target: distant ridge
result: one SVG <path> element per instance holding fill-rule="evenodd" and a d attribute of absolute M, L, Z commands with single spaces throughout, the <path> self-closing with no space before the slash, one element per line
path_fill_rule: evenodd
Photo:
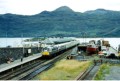
<path fill-rule="evenodd" d="M 93 14 L 105 14 L 110 10 L 101 9 L 98 9 L 94 10 L 87 11 L 84 13 Z"/>
<path fill-rule="evenodd" d="M 58 12 L 62 12 L 60 11 L 65 12 L 74 12 L 72 9 L 66 6 L 62 6 L 60 7 L 53 11 L 57 12 L 56 11 Z"/>
<path fill-rule="evenodd" d="M 86 36 L 89 37 L 120 37 L 120 11 L 115 11 L 102 9 L 98 9 L 84 12 L 85 13 L 76 12 L 66 6 L 63 6 L 58 8 L 53 11 L 44 11 L 38 14 L 29 16 L 23 15 L 9 14 L 11 13 L 5 14 L 1 14 L 0 17 L 0 37 L 4 37 L 6 36 L 6 32 L 8 33 L 8 37 L 21 37 L 21 33 L 22 34 L 26 37 L 41 36 L 70 36 L 83 37 L 83 34 L 86 33 Z"/>

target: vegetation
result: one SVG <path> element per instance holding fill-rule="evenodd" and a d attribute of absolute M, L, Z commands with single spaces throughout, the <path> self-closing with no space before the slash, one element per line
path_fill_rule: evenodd
<path fill-rule="evenodd" d="M 105 75 L 108 74 L 109 74 L 110 70 L 110 64 L 102 64 L 99 69 L 94 79 L 95 80 L 104 80 Z"/>
<path fill-rule="evenodd" d="M 75 12 L 69 8 L 65 6 L 64 6 L 50 12 L 48 11 L 44 11 L 40 13 L 35 15 L 27 16 L 12 14 L 6 14 L 0 15 L 0 37 L 5 37 L 7 32 L 8 35 L 6 36 L 11 37 L 21 37 L 21 34 L 25 37 L 45 36 L 73 36 L 80 37 L 84 36 L 84 32 L 86 32 L 86 37 L 120 37 L 120 12 L 118 11 L 113 11 L 101 9 L 94 10 L 92 11 L 88 11 L 83 13 L 77 12 Z"/>
<path fill-rule="evenodd" d="M 42 73 L 33 79 L 37 79 L 35 78 L 39 79 L 44 80 L 74 80 L 75 79 L 77 75 L 80 75 L 78 74 L 86 70 L 91 64 L 91 62 L 90 61 L 86 61 L 82 62 L 74 60 L 62 60 L 58 62 L 57 62 L 54 67 L 49 70 Z"/>

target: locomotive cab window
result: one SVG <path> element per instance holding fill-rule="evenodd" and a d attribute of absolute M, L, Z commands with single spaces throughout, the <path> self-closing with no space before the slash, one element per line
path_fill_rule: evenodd
<path fill-rule="evenodd" d="M 47 51 L 48 51 L 50 50 L 46 47 L 42 50 Z"/>

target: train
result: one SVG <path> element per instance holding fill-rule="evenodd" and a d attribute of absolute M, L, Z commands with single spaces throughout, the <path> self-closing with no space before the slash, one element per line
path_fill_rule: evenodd
<path fill-rule="evenodd" d="M 62 52 L 75 46 L 79 45 L 79 41 L 75 40 L 70 40 L 72 41 L 68 41 L 64 43 L 61 43 L 53 45 L 45 45 L 47 46 L 43 48 L 42 55 L 44 57 L 51 57 L 56 56 L 59 52 Z M 59 42 L 60 42 L 60 41 L 59 40 Z M 60 53 L 60 54 L 61 54 L 62 53 Z"/>

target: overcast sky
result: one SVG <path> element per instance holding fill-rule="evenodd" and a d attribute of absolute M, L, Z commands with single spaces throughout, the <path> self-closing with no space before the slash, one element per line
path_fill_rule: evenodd
<path fill-rule="evenodd" d="M 17 14 L 29 15 L 33 15 L 41 12 L 45 10 L 50 11 L 52 11 L 61 6 L 67 6 L 74 10 L 75 11 L 79 12 L 83 12 L 89 10 L 94 10 L 100 8 L 111 10 L 115 10 L 120 11 L 120 0 L 0 0 L 0 14 L 10 13 Z"/>

